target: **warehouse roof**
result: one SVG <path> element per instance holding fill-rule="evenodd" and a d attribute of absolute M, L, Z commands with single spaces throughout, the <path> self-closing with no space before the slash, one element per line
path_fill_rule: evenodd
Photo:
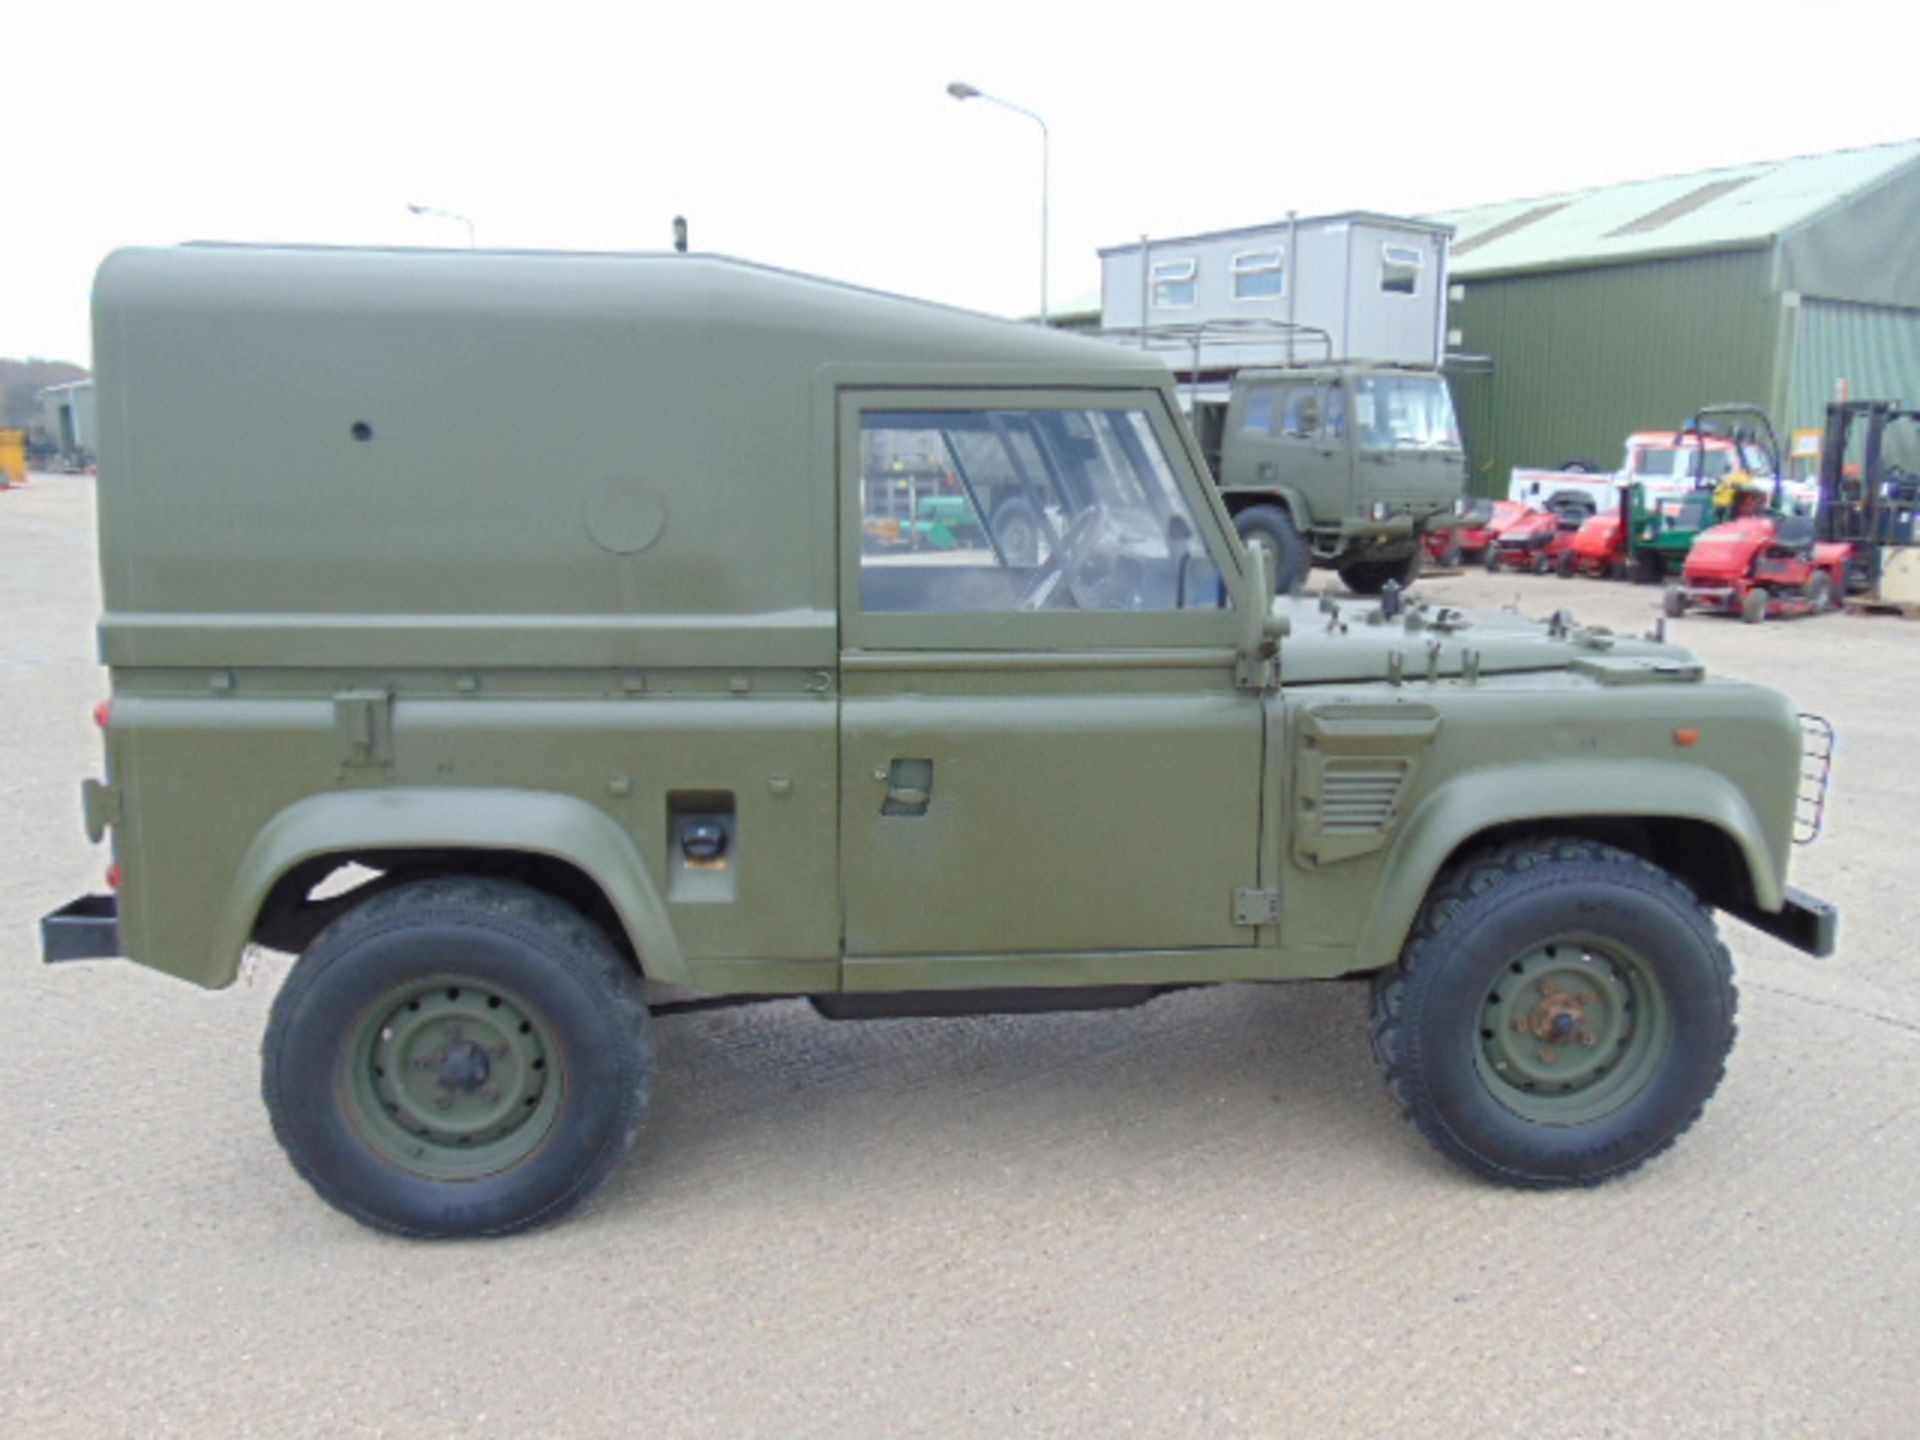
<path fill-rule="evenodd" d="M 1426 218 L 1455 228 L 1448 269 L 1455 278 L 1602 264 L 1655 255 L 1758 246 L 1870 190 L 1906 168 L 1920 166 L 1920 140 L 1624 183 L 1613 186 L 1440 212 Z"/>

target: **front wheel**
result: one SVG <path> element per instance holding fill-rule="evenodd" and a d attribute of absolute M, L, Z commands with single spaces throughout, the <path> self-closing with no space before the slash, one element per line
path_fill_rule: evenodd
<path fill-rule="evenodd" d="M 1688 607 L 1687 597 L 1684 588 L 1677 586 L 1668 586 L 1662 595 L 1662 611 L 1669 618 L 1680 618 L 1685 615 Z"/>
<path fill-rule="evenodd" d="M 652 1056 L 649 1017 L 631 968 L 596 927 L 553 898 L 517 884 L 451 877 L 402 886 L 375 897 L 327 928 L 296 964 L 273 1007 L 263 1047 L 263 1094 L 275 1133 L 297 1171 L 333 1206 L 375 1228 L 420 1238 L 507 1234 L 555 1219 L 598 1185 L 630 1147 L 645 1111 Z"/>
<path fill-rule="evenodd" d="M 1390 580 L 1404 590 L 1416 580 L 1421 572 L 1425 551 L 1417 546 L 1409 554 L 1396 560 L 1355 562 L 1340 568 L 1338 572 L 1343 584 L 1354 594 L 1370 595 L 1379 594 Z"/>
<path fill-rule="evenodd" d="M 1305 579 L 1311 567 L 1311 555 L 1289 512 L 1280 505 L 1257 505 L 1240 512 L 1235 518 L 1236 529 L 1247 545 L 1260 547 L 1265 553 L 1268 573 L 1276 595 L 1285 596 Z"/>
<path fill-rule="evenodd" d="M 1770 601 L 1769 591 L 1759 586 L 1754 586 L 1748 590 L 1742 599 L 1739 610 L 1739 615 L 1742 622 L 1748 624 L 1759 624 L 1766 619 Z"/>
<path fill-rule="evenodd" d="M 1578 558 L 1573 552 L 1569 551 L 1561 554 L 1555 563 L 1556 572 L 1561 579 L 1575 578 L 1578 571 Z"/>
<path fill-rule="evenodd" d="M 1730 956 L 1694 895 L 1671 875 L 1627 852 L 1588 841 L 1533 839 L 1486 851 L 1462 865 L 1431 894 L 1397 965 L 1376 977 L 1371 1040 L 1391 1095 L 1419 1131 L 1451 1160 L 1487 1178 L 1531 1188 L 1593 1185 L 1627 1173 L 1670 1146 L 1697 1118 L 1721 1079 L 1735 1033 L 1737 998 Z"/>

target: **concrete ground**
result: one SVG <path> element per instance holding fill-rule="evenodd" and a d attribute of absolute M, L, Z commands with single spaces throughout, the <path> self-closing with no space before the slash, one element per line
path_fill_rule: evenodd
<path fill-rule="evenodd" d="M 1908 1437 L 1920 1431 L 1920 1129 L 1920 983 L 1908 949 L 1920 923 L 1912 834 L 1920 796 L 1906 722 L 1920 715 L 1920 624 L 1842 615 L 1758 627 L 1689 618 L 1675 632 L 1718 668 L 1783 685 L 1836 722 L 1842 738 L 1828 837 L 1797 857 L 1797 882 L 1844 906 L 1842 953 L 1817 963 L 1729 922 L 1743 987 L 1742 1032 L 1727 1084 L 1680 1147 L 1636 1176 L 1588 1194 L 1512 1194 L 1457 1174 L 1395 1117 L 1367 1055 L 1361 987 L 1234 988 L 1183 993 L 1122 1014 L 834 1026 L 789 1003 L 663 1021 L 656 1112 L 635 1154 L 591 1208 L 548 1231 L 501 1243 L 426 1246 L 379 1238 L 321 1205 L 281 1159 L 257 1097 L 257 1044 L 282 963 L 216 995 L 123 964 L 41 967 L 37 917 L 98 882 L 105 857 L 80 835 L 76 786 L 98 766 L 91 481 L 45 476 L 0 498 L 0 773 L 10 864 L 0 869 L 0 1113 L 11 1141 L 0 1165 L 0 1436 L 1147 1436 Z M 1644 630 L 1658 596 L 1650 589 L 1476 574 L 1426 581 L 1432 596 L 1469 604 L 1571 605 L 1583 619 Z"/>

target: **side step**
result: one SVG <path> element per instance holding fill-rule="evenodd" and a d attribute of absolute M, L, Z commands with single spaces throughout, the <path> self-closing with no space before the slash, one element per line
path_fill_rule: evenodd
<path fill-rule="evenodd" d="M 1181 986 L 1137 985 L 1077 988 L 992 989 L 871 994 L 833 994 L 809 996 L 810 1003 L 822 1017 L 835 1021 L 1065 1012 L 1131 1008 Z"/>

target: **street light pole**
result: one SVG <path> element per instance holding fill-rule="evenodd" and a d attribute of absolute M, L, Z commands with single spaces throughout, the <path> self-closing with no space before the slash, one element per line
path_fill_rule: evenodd
<path fill-rule="evenodd" d="M 1040 318 L 1043 325 L 1049 323 L 1048 287 L 1048 241 L 1050 198 L 1050 134 L 1045 120 L 1033 111 L 980 90 L 964 82 L 955 81 L 947 86 L 947 93 L 958 101 L 980 99 L 1032 120 L 1040 129 L 1042 140 L 1042 167 L 1040 241 Z"/>
<path fill-rule="evenodd" d="M 466 227 L 468 248 L 475 249 L 475 224 L 468 216 L 447 210 L 408 201 L 407 210 L 415 216 L 429 216 L 457 221 Z"/>

